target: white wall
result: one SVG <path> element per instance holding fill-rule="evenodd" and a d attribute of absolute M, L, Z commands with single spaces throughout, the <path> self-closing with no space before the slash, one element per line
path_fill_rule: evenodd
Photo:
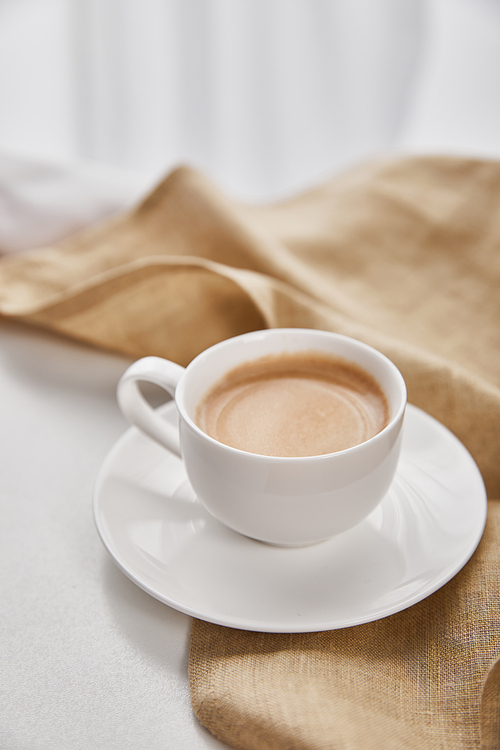
<path fill-rule="evenodd" d="M 0 151 L 26 153 L 55 159 L 88 159 L 149 174 L 162 174 L 180 161 L 189 161 L 244 195 L 265 197 L 299 189 L 352 161 L 391 148 L 477 151 L 500 156 L 500 0 L 0 0 Z"/>
<path fill-rule="evenodd" d="M 73 155 L 77 149 L 74 106 L 75 96 L 73 67 L 71 60 L 70 8 L 71 0 L 0 0 L 0 148 L 38 152 L 65 158 Z"/>

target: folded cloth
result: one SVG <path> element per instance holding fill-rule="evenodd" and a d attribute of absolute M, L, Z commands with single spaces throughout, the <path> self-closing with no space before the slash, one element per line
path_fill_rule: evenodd
<path fill-rule="evenodd" d="M 138 208 L 58 245 L 0 260 L 0 313 L 136 357 L 154 353 L 186 365 L 201 350 L 221 339 L 254 329 L 281 326 L 320 328 L 354 336 L 382 350 L 400 367 L 408 386 L 409 400 L 447 425 L 468 447 L 482 471 L 490 500 L 487 527 L 478 551 L 460 574 L 429 598 L 407 610 L 374 623 L 325 633 L 283 635 L 243 632 L 198 621 L 193 624 L 190 660 L 191 696 L 197 717 L 218 737 L 236 748 L 341 748 L 345 750 L 499 748 L 500 681 L 495 660 L 500 654 L 500 502 L 500 392 L 500 162 L 449 157 L 375 159 L 292 199 L 268 206 L 245 206 L 225 196 L 202 175 L 186 167 L 175 170 Z"/>

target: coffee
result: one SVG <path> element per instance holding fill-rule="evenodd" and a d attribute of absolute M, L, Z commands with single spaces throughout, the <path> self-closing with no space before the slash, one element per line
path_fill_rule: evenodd
<path fill-rule="evenodd" d="M 209 390 L 197 407 L 195 421 L 205 433 L 220 442 L 247 452 L 271 456 L 293 457 L 322 455 L 343 450 L 363 442 L 380 432 L 389 422 L 389 407 L 384 393 L 374 378 L 355 364 L 314 351 L 306 351 L 264 357 L 244 364 L 232 370 Z"/>

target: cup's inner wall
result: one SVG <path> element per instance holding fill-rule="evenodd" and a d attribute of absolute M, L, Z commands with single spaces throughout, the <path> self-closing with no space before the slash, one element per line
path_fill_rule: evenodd
<path fill-rule="evenodd" d="M 400 410 L 405 398 L 404 384 L 396 368 L 379 353 L 348 338 L 311 331 L 306 332 L 278 331 L 269 330 L 264 332 L 257 332 L 226 341 L 202 353 L 189 365 L 177 398 L 179 406 L 193 422 L 196 408 L 209 389 L 231 370 L 240 365 L 267 355 L 298 352 L 318 352 L 336 358 L 340 358 L 357 365 L 372 375 L 381 387 L 390 406 L 390 422 Z"/>

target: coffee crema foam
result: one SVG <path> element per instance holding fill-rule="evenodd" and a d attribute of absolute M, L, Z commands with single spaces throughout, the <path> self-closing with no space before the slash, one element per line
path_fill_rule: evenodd
<path fill-rule="evenodd" d="M 279 457 L 295 457 L 321 455 L 340 451 L 366 441 L 381 431 L 389 422 L 389 406 L 383 391 L 373 377 L 355 364 L 317 352 L 309 351 L 268 356 L 246 363 L 230 371 L 206 393 L 196 410 L 195 422 L 208 435 L 220 442 L 246 452 Z"/>

